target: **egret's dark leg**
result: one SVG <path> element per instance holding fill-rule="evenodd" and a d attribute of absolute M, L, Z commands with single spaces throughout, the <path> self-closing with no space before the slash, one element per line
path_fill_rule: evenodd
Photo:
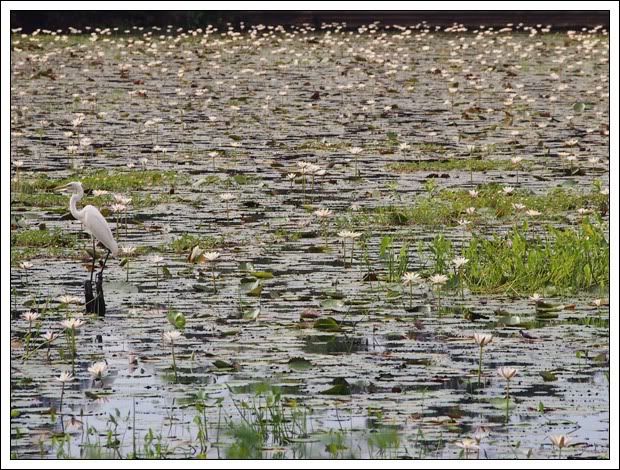
<path fill-rule="evenodd" d="M 95 246 L 95 239 L 94 237 L 90 237 L 92 238 L 92 245 L 93 249 L 92 254 L 93 259 L 92 260 L 92 267 L 90 275 L 90 279 L 91 283 L 92 283 L 95 270 L 95 259 L 96 255 Z"/>
<path fill-rule="evenodd" d="M 102 274 L 104 269 L 105 269 L 107 261 L 108 258 L 112 251 L 108 250 L 107 254 L 104 260 L 100 273 Z"/>

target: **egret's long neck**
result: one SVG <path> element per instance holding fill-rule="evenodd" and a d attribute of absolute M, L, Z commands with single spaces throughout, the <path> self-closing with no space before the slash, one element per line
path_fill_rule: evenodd
<path fill-rule="evenodd" d="M 70 211 L 73 216 L 76 220 L 82 220 L 82 216 L 83 210 L 78 210 L 77 207 L 77 202 L 81 200 L 83 196 L 83 192 L 79 192 L 72 195 L 70 199 L 70 206 L 69 204 Z"/>

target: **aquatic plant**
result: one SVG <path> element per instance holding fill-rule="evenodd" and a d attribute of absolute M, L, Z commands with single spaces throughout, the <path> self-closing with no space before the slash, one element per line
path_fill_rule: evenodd
<path fill-rule="evenodd" d="M 69 347 L 71 355 L 72 369 L 72 373 L 75 374 L 75 359 L 77 354 L 76 339 L 77 330 L 84 325 L 85 321 L 80 319 L 74 318 L 70 318 L 72 319 L 62 320 L 61 325 L 65 330 L 65 335 L 68 339 L 69 343 Z"/>
<path fill-rule="evenodd" d="M 562 449 L 569 446 L 573 440 L 571 438 L 565 435 L 552 435 L 548 437 L 552 443 L 558 450 L 558 459 L 562 459 Z"/>
<path fill-rule="evenodd" d="M 478 387 L 480 387 L 481 383 L 482 359 L 483 351 L 483 347 L 491 343 L 493 339 L 493 336 L 489 334 L 483 334 L 475 333 L 473 338 L 475 342 L 479 348 L 479 356 L 478 379 Z"/>
<path fill-rule="evenodd" d="M 504 366 L 497 369 L 497 374 L 506 380 L 506 422 L 508 422 L 509 415 L 510 401 L 510 382 L 514 377 L 517 373 L 517 370 L 510 367 Z"/>
<path fill-rule="evenodd" d="M 175 382 L 175 384 L 178 380 L 176 361 L 175 352 L 174 347 L 176 342 L 182 337 L 182 333 L 177 330 L 168 331 L 164 332 L 163 336 L 165 344 L 170 344 L 171 349 L 171 353 Z"/>

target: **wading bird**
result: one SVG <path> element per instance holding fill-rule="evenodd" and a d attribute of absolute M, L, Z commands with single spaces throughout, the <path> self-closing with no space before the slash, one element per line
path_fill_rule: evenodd
<path fill-rule="evenodd" d="M 74 218 L 82 222 L 83 227 L 91 236 L 93 244 L 93 258 L 91 276 L 91 283 L 95 269 L 95 258 L 96 256 L 95 249 L 96 240 L 100 241 L 108 251 L 101 269 L 102 274 L 108 258 L 110 254 L 116 256 L 118 252 L 118 246 L 113 236 L 109 225 L 99 210 L 95 207 L 91 205 L 87 205 L 79 211 L 76 205 L 84 197 L 84 191 L 80 182 L 72 182 L 58 188 L 58 190 L 72 192 L 69 205 L 70 211 Z"/>

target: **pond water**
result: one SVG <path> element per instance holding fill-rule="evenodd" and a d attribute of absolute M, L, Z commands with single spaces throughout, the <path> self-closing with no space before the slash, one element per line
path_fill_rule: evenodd
<path fill-rule="evenodd" d="M 542 318 L 529 292 L 509 279 L 496 289 L 457 288 L 452 277 L 440 294 L 427 284 L 405 287 L 390 272 L 392 254 L 381 254 L 382 237 L 392 236 L 395 256 L 406 245 L 406 271 L 419 271 L 425 279 L 436 272 L 430 243 L 440 234 L 452 242 L 454 256 L 476 235 L 507 237 L 525 218 L 507 202 L 508 214 L 482 207 L 471 231 L 458 225 L 466 206 L 447 217 L 440 209 L 450 192 L 515 187 L 515 200 L 532 202 L 541 214 L 529 220 L 526 237 L 549 237 L 549 228 L 577 228 L 588 211 L 608 238 L 608 214 L 593 195 L 609 187 L 608 86 L 608 38 L 605 32 L 440 31 L 430 28 L 350 31 L 333 25 L 322 29 L 258 30 L 240 35 L 217 31 L 184 34 L 149 30 L 147 34 L 12 35 L 11 156 L 14 166 L 12 194 L 11 349 L 11 449 L 16 458 L 105 457 L 326 457 L 471 458 L 558 457 L 549 435 L 566 434 L 573 440 L 561 457 L 607 457 L 609 453 L 609 306 L 593 306 L 593 299 L 608 298 L 608 276 L 589 287 L 549 285 L 538 293 L 555 306 L 553 315 Z M 66 334 L 53 342 L 48 353 L 37 333 L 62 331 L 61 320 L 83 313 L 83 305 L 60 303 L 63 294 L 82 298 L 90 240 L 68 216 L 68 197 L 52 192 L 57 183 L 80 179 L 89 193 L 82 203 L 100 206 L 122 247 L 136 247 L 135 253 L 110 259 L 105 274 L 106 317 L 84 316 L 86 323 L 77 331 L 74 379 L 63 388 L 57 376 L 73 369 Z M 433 197 L 441 198 L 432 213 L 385 217 L 395 207 L 409 208 Z M 167 317 L 170 310 L 184 314 L 185 325 L 173 351 L 162 335 L 173 328 Z M 473 333 L 493 333 L 493 342 L 484 348 L 481 385 L 477 385 L 479 352 Z M 213 264 L 187 262 L 194 245 L 221 255 Z M 486 434 L 477 450 L 465 453 L 457 444 L 482 427 Z M 109 371 L 103 380 L 93 380 L 87 368 L 105 359 Z M 495 370 L 503 366 L 515 367 L 506 410 L 506 382 Z M 113 192 L 133 199 L 124 212 L 112 213 Z M 345 263 L 340 230 L 362 232 L 362 238 L 347 241 Z M 300 162 L 318 164 L 325 173 L 305 177 Z M 33 307 L 41 314 L 32 327 L 22 316 Z M 330 208 L 332 216 L 322 225 L 313 211 Z M 546 196 L 559 187 L 570 195 L 563 201 Z M 197 416 L 207 420 L 207 435 L 202 443 Z M 471 160 L 488 166 L 470 169 Z"/>

